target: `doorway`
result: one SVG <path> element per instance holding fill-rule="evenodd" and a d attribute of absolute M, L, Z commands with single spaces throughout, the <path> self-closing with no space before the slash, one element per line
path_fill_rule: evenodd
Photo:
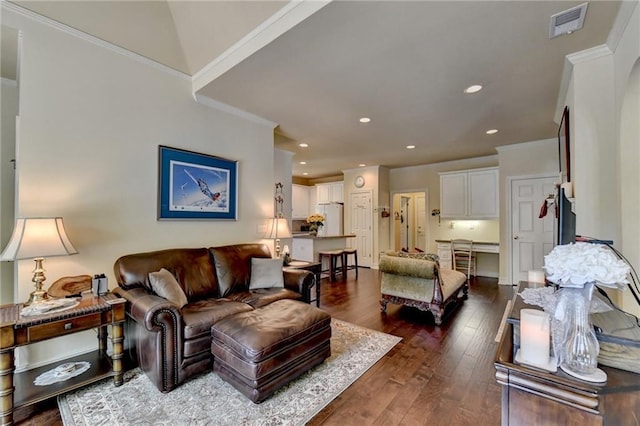
<path fill-rule="evenodd" d="M 392 205 L 392 215 L 393 223 L 390 229 L 391 233 L 390 237 L 391 241 L 390 247 L 395 251 L 426 251 L 428 236 L 428 231 L 426 219 L 427 203 L 427 191 L 414 190 L 412 191 L 400 191 L 391 193 Z"/>
<path fill-rule="evenodd" d="M 364 267 L 371 267 L 373 260 L 372 254 L 373 252 L 373 243 L 372 218 L 373 214 L 372 205 L 372 191 L 363 191 L 361 192 L 353 192 L 350 196 L 350 232 L 355 235 L 355 247 L 358 251 L 358 265 Z"/>
<path fill-rule="evenodd" d="M 553 241 L 555 217 L 555 205 L 546 202 L 549 197 L 553 198 L 555 194 L 555 184 L 557 177 L 546 176 L 542 177 L 515 178 L 510 180 L 510 188 L 511 254 L 510 275 L 512 284 L 528 280 L 528 270 L 541 270 L 544 264 L 544 256 L 553 249 Z M 540 219 L 542 203 L 547 203 L 546 214 Z"/>

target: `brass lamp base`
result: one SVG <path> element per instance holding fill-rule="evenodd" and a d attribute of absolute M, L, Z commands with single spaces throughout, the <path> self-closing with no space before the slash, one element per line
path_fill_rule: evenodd
<path fill-rule="evenodd" d="M 34 275 L 32 280 L 35 284 L 36 289 L 32 292 L 30 294 L 29 300 L 24 303 L 24 307 L 25 306 L 45 301 L 49 299 L 48 293 L 43 289 L 43 283 L 46 279 L 44 272 L 45 271 L 42 265 L 44 258 L 35 258 L 36 265 L 34 271 Z"/>
<path fill-rule="evenodd" d="M 27 306 L 28 306 L 32 304 L 35 304 L 49 300 L 49 298 L 48 293 L 44 290 L 36 290 L 32 292 L 31 291 L 29 299 L 22 305 Z"/>

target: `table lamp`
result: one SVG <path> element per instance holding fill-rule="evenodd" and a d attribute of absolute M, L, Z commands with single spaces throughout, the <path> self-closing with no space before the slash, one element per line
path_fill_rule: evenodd
<path fill-rule="evenodd" d="M 26 259 L 33 259 L 36 263 L 32 280 L 35 284 L 35 290 L 30 294 L 30 298 L 24 305 L 41 302 L 48 299 L 48 294 L 42 287 L 45 280 L 44 269 L 42 265 L 44 257 L 70 255 L 78 253 L 71 243 L 65 231 L 62 217 L 39 217 L 37 218 L 17 218 L 15 226 L 10 241 L 0 256 L 0 261 L 10 261 Z"/>
<path fill-rule="evenodd" d="M 292 236 L 289 228 L 287 219 L 283 217 L 277 217 L 270 220 L 267 227 L 268 231 L 266 237 L 266 238 L 271 239 L 275 239 L 275 248 L 276 258 L 280 258 L 281 254 L 280 239 L 283 238 L 291 238 Z"/>

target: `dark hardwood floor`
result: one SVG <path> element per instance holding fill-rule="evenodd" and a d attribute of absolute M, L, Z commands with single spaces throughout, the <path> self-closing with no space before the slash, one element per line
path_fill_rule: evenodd
<path fill-rule="evenodd" d="M 323 278 L 322 285 L 321 307 L 335 318 L 401 337 L 404 339 L 344 392 L 312 419 L 309 425 L 500 425 L 501 407 L 501 387 L 495 382 L 493 362 L 497 345 L 494 340 L 507 301 L 511 299 L 514 290 L 509 286 L 499 286 L 496 279 L 478 277 L 472 280 L 468 299 L 439 327 L 435 326 L 431 315 L 415 309 L 389 304 L 385 315 L 379 311 L 379 271 L 361 268 L 357 282 L 353 271 L 349 271 L 347 279 L 333 283 Z M 23 426 L 62 425 L 55 398 L 42 404 L 16 412 L 16 423 Z"/>

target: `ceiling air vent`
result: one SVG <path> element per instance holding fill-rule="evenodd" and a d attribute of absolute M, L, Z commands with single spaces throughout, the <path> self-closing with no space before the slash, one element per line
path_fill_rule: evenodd
<path fill-rule="evenodd" d="M 549 38 L 554 38 L 558 36 L 571 33 L 582 28 L 583 26 L 588 4 L 587 2 L 574 7 L 562 12 L 552 15 L 550 25 Z"/>

